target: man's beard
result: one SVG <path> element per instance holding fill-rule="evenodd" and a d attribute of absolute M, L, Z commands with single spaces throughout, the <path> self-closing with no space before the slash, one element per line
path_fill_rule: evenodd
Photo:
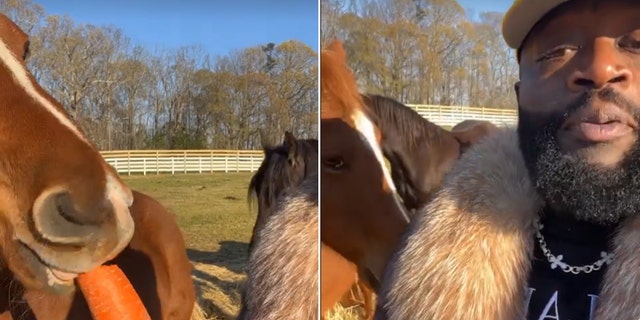
<path fill-rule="evenodd" d="M 566 109 L 541 121 L 536 122 L 533 115 L 520 108 L 518 130 L 521 150 L 530 176 L 540 195 L 554 212 L 571 214 L 578 220 L 604 225 L 614 224 L 624 218 L 638 215 L 640 208 L 640 140 L 637 140 L 619 164 L 611 169 L 591 164 L 579 155 L 567 155 L 560 150 L 556 135 L 564 120 L 583 108 L 590 107 L 593 98 L 597 95 L 601 100 L 615 104 L 632 115 L 639 124 L 638 108 L 620 96 L 610 88 L 596 92 L 586 93 Z"/>

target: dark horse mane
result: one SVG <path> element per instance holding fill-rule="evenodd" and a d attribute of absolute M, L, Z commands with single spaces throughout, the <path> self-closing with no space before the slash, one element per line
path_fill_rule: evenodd
<path fill-rule="evenodd" d="M 263 165 L 259 168 L 251 179 L 248 188 L 248 192 L 247 196 L 250 201 L 254 199 L 263 199 L 265 206 L 270 207 L 276 203 L 276 198 L 286 189 L 292 186 L 297 177 L 287 169 L 288 153 L 289 153 L 288 146 L 283 143 L 275 146 L 263 146 L 264 156 L 264 163 L 269 165 Z M 297 142 L 297 151 L 305 163 L 311 163 L 314 157 L 317 159 L 318 149 L 318 139 L 299 139 Z M 318 171 L 315 167 L 312 171 Z M 307 176 L 309 172 L 304 175 Z"/>
<path fill-rule="evenodd" d="M 400 102 L 392 98 L 375 94 L 361 94 L 366 104 L 376 114 L 375 119 L 382 132 L 389 132 L 388 128 L 392 128 L 405 138 L 407 142 L 408 151 L 412 151 L 425 143 L 429 145 L 436 144 L 440 142 L 448 132 L 439 126 L 423 117 L 414 110 Z"/>
<path fill-rule="evenodd" d="M 431 122 L 420 115 L 415 110 L 392 98 L 374 94 L 361 94 L 366 106 L 375 115 L 374 120 L 382 132 L 382 152 L 391 165 L 391 175 L 398 193 L 411 217 L 414 211 L 427 203 L 439 186 L 442 178 L 449 165 L 459 155 L 458 142 L 452 133 Z"/>

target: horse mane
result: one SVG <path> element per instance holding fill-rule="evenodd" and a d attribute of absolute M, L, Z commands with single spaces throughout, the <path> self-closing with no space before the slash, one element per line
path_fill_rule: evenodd
<path fill-rule="evenodd" d="M 439 126 L 423 117 L 414 110 L 402 103 L 392 98 L 375 94 L 363 94 L 363 99 L 365 103 L 377 116 L 377 122 L 382 132 L 387 133 L 394 129 L 403 137 L 411 151 L 417 148 L 426 141 L 427 145 L 439 144 L 448 132 Z"/>
<path fill-rule="evenodd" d="M 294 183 L 294 178 L 287 169 L 288 153 L 287 146 L 283 143 L 275 146 L 265 146 L 264 149 L 265 156 L 262 164 L 251 179 L 247 191 L 247 198 L 251 209 L 252 205 L 252 200 L 257 200 L 264 204 L 265 208 L 273 206 L 276 202 L 277 197 Z M 297 151 L 304 161 L 304 163 L 310 163 L 318 153 L 318 139 L 297 139 Z"/>

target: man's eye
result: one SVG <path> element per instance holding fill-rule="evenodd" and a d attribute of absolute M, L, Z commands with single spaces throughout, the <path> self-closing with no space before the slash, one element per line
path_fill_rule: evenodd
<path fill-rule="evenodd" d="M 624 37 L 619 41 L 618 45 L 623 48 L 632 52 L 639 53 L 640 51 L 640 40 L 635 37 L 627 36 L 628 37 Z"/>
<path fill-rule="evenodd" d="M 559 46 L 548 51 L 541 55 L 536 61 L 538 62 L 551 60 L 555 59 L 560 58 L 578 49 L 578 47 L 574 46 Z"/>

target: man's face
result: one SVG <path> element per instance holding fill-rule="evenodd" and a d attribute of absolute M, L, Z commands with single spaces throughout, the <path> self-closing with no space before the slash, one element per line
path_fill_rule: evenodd
<path fill-rule="evenodd" d="M 640 120 L 640 1 L 571 1 L 556 9 L 553 14 L 534 29 L 522 48 L 520 67 L 521 78 L 518 91 L 520 144 L 528 169 L 540 193 L 554 210 L 573 214 L 579 219 L 599 223 L 610 223 L 640 213 L 640 140 L 638 136 Z"/>

